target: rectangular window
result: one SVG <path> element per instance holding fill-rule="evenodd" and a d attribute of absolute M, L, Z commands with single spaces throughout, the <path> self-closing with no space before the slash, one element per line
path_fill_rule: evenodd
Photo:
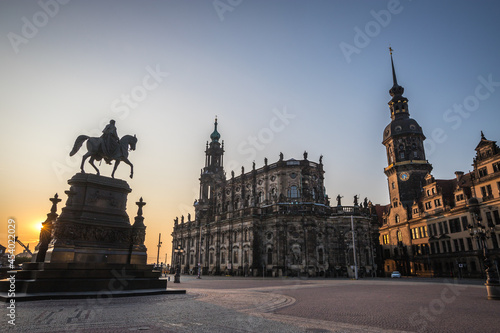
<path fill-rule="evenodd" d="M 411 228 L 411 233 L 412 239 L 416 239 L 418 238 L 417 229 L 418 228 L 413 228 L 412 230 Z"/>
<path fill-rule="evenodd" d="M 437 231 L 436 224 L 433 224 L 432 227 L 433 231 L 433 235 L 436 236 L 438 235 Z"/>
<path fill-rule="evenodd" d="M 472 251 L 474 250 L 473 247 L 472 239 L 469 236 L 467 239 L 468 249 L 468 251 Z"/>
<path fill-rule="evenodd" d="M 493 210 L 494 222 L 497 226 L 498 225 L 500 224 L 500 217 L 499 212 L 500 211 L 496 210 L 494 212 Z"/>
<path fill-rule="evenodd" d="M 463 238 L 459 239 L 459 243 L 461 251 L 465 251 L 465 248 L 463 239 L 461 239 Z"/>
<path fill-rule="evenodd" d="M 492 164 L 493 170 L 495 172 L 499 172 L 500 170 L 500 162 L 497 162 Z"/>
<path fill-rule="evenodd" d="M 492 217 L 491 212 L 486 212 L 487 224 L 488 227 L 493 225 L 493 221 Z"/>
<path fill-rule="evenodd" d="M 479 169 L 479 177 L 483 177 L 487 175 L 487 171 L 486 167 Z"/>
<path fill-rule="evenodd" d="M 464 198 L 463 194 L 459 194 L 457 195 L 456 196 L 456 201 L 458 202 L 464 200 Z"/>
<path fill-rule="evenodd" d="M 467 216 L 462 216 L 461 219 L 462 223 L 462 227 L 464 231 L 468 229 L 468 220 Z"/>
<path fill-rule="evenodd" d="M 435 199 L 434 202 L 435 206 L 437 207 L 441 206 L 441 202 L 440 199 Z"/>
<path fill-rule="evenodd" d="M 392 183 L 391 186 L 392 184 L 392 189 L 395 189 L 395 184 L 393 181 Z"/>
<path fill-rule="evenodd" d="M 444 232 L 446 234 L 450 233 L 448 231 L 448 223 L 449 222 L 445 221 L 443 222 Z"/>
<path fill-rule="evenodd" d="M 383 244 L 385 245 L 389 244 L 389 235 L 387 234 L 385 235 L 383 235 Z"/>
<path fill-rule="evenodd" d="M 456 239 L 453 240 L 454 244 L 455 252 L 460 252 L 459 243 L 458 245 L 458 240 Z"/>
<path fill-rule="evenodd" d="M 427 209 L 431 209 L 432 205 L 431 207 L 431 202 L 426 202 L 425 205 L 426 210 Z"/>
<path fill-rule="evenodd" d="M 458 218 L 454 218 L 456 219 L 452 219 L 449 221 L 450 227 L 450 233 L 455 233 L 463 231 L 461 229 L 460 219 Z"/>
<path fill-rule="evenodd" d="M 423 236 L 424 237 L 428 237 L 428 230 L 427 226 L 424 226 L 423 229 L 423 233 L 424 231 Z"/>
<path fill-rule="evenodd" d="M 439 229 L 439 233 L 440 235 L 444 233 L 443 230 L 443 226 L 442 222 L 439 222 L 438 225 Z"/>
<path fill-rule="evenodd" d="M 494 232 L 491 236 L 493 247 L 494 249 L 498 249 L 499 245 L 498 244 L 497 236 Z"/>

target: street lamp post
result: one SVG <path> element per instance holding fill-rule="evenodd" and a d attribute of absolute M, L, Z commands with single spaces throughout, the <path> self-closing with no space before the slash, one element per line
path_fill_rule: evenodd
<path fill-rule="evenodd" d="M 159 259 L 160 249 L 162 244 L 161 239 L 161 232 L 159 235 L 159 239 L 157 247 L 158 247 L 157 258 L 157 260 L 156 264 L 158 268 L 159 266 Z"/>
<path fill-rule="evenodd" d="M 176 249 L 174 249 L 175 254 L 176 252 L 177 258 L 177 263 L 176 270 L 174 278 L 174 283 L 180 283 L 180 263 L 181 263 L 180 259 L 181 255 L 184 251 L 180 244 L 178 245 Z"/>
<path fill-rule="evenodd" d="M 482 258 L 485 269 L 486 277 L 487 279 L 485 284 L 488 295 L 488 299 L 500 300 L 500 285 L 498 277 L 488 252 L 487 239 L 494 235 L 494 225 L 490 222 L 488 226 L 483 226 L 478 200 L 473 196 L 469 201 L 469 211 L 471 214 L 472 222 L 468 227 L 471 237 L 475 238 L 478 242 L 479 248 L 483 252 L 478 255 L 481 261 Z"/>

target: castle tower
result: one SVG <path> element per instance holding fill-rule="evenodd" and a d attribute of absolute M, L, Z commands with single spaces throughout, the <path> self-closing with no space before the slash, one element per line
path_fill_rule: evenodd
<path fill-rule="evenodd" d="M 392 49 L 390 49 L 393 80 L 393 86 L 389 91 L 392 98 L 389 103 L 391 122 L 385 129 L 383 135 L 383 143 L 386 148 L 388 164 L 384 171 L 388 178 L 388 182 L 391 204 L 393 208 L 400 206 L 407 207 L 411 207 L 414 201 L 420 197 L 422 187 L 424 184 L 424 177 L 433 169 L 426 159 L 423 142 L 425 139 L 422 129 L 416 121 L 409 116 L 408 103 L 408 99 L 402 96 L 404 92 L 404 88 L 398 84 L 392 56 Z"/>

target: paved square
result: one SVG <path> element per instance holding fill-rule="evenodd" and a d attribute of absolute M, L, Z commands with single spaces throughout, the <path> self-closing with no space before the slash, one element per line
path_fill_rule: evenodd
<path fill-rule="evenodd" d="M 485 288 L 477 281 L 433 280 L 397 279 L 367 279 L 361 280 L 276 278 L 272 279 L 221 277 L 204 277 L 200 280 L 190 276 L 183 276 L 180 284 L 169 283 L 169 288 L 180 288 L 188 290 L 186 295 L 163 295 L 138 297 L 20 302 L 16 303 L 16 326 L 9 325 L 6 304 L 2 306 L 2 326 L 18 332 L 118 332 L 140 331 L 159 332 L 413 332 L 498 332 L 500 325 L 500 302 L 487 300 Z"/>

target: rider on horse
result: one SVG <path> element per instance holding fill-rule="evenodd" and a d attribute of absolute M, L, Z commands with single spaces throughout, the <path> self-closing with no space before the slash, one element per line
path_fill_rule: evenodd
<path fill-rule="evenodd" d="M 104 154 L 104 158 L 107 164 L 111 164 L 112 157 L 113 157 L 119 148 L 119 139 L 115 125 L 115 121 L 110 119 L 110 122 L 104 129 L 101 136 L 102 142 L 101 146 Z"/>

